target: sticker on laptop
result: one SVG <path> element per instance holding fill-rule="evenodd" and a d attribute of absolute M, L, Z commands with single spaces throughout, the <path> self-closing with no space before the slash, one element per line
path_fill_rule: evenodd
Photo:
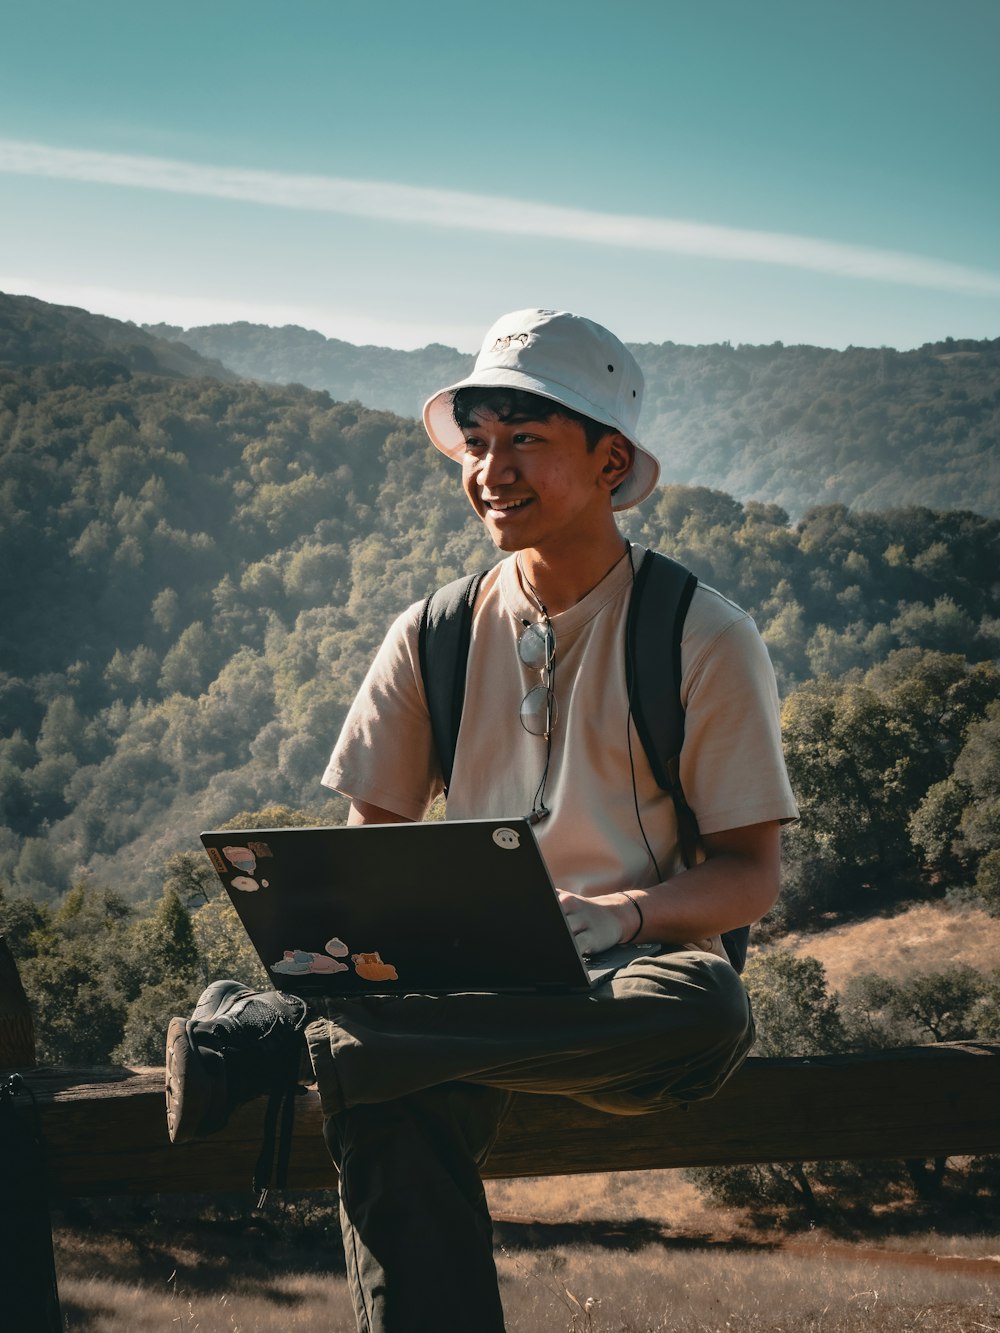
<path fill-rule="evenodd" d="M 205 848 L 215 870 L 220 874 L 227 874 L 229 870 L 220 852 L 215 847 Z"/>
<path fill-rule="evenodd" d="M 520 838 L 518 833 L 514 829 L 504 826 L 494 830 L 492 834 L 492 839 L 497 846 L 504 850 L 513 850 L 519 847 Z"/>
<path fill-rule="evenodd" d="M 288 975 L 328 974 L 350 970 L 346 965 L 328 954 L 302 950 L 286 950 L 281 959 L 271 966 L 271 972 Z"/>
<path fill-rule="evenodd" d="M 233 877 L 230 883 L 231 887 L 242 892 L 257 892 L 261 886 L 256 879 L 249 876 L 242 875 L 238 875 Z M 262 881 L 263 886 L 267 888 L 267 881 Z"/>
<path fill-rule="evenodd" d="M 227 861 L 243 874 L 252 875 L 256 868 L 256 858 L 254 854 L 248 847 L 240 846 L 226 846 L 222 850 Z"/>
<path fill-rule="evenodd" d="M 351 955 L 357 975 L 368 981 L 389 981 L 398 979 L 398 973 L 392 964 L 383 962 L 378 951 L 373 952 L 359 953 Z"/>
<path fill-rule="evenodd" d="M 249 851 L 254 854 L 257 859 L 272 858 L 273 854 L 267 842 L 251 841 L 248 844 Z"/>

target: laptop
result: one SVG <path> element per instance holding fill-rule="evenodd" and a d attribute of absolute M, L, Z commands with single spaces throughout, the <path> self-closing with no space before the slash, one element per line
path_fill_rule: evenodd
<path fill-rule="evenodd" d="M 274 986 L 302 997 L 407 993 L 584 991 L 632 959 L 658 950 L 657 944 L 620 946 L 592 959 L 583 957 L 568 926 L 529 820 L 516 818 L 337 827 L 210 831 L 200 837 Z"/>

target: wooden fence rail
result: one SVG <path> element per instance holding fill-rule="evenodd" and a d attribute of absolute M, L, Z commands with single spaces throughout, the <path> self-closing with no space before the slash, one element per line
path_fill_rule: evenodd
<path fill-rule="evenodd" d="M 750 1059 L 714 1099 L 676 1110 L 635 1117 L 609 1116 L 560 1097 L 518 1095 L 485 1168 L 487 1177 L 569 1174 L 612 1170 L 821 1159 L 924 1158 L 1000 1151 L 1000 1043 L 978 1042 L 898 1049 L 875 1054 L 801 1059 Z M 162 1069 L 69 1069 L 40 1067 L 21 1071 L 25 1082 L 35 1095 L 47 1150 L 51 1197 L 221 1191 L 248 1188 L 261 1140 L 263 1100 L 239 1109 L 222 1132 L 196 1143 L 172 1147 L 166 1135 Z M 337 1182 L 320 1133 L 322 1117 L 318 1095 L 310 1090 L 298 1101 L 289 1179 L 292 1189 L 330 1188 Z"/>

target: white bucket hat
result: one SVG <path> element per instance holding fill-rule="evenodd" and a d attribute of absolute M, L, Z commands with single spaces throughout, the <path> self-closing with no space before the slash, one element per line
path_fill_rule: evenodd
<path fill-rule="evenodd" d="M 634 464 L 613 497 L 613 509 L 622 511 L 643 501 L 657 483 L 660 469 L 657 459 L 637 442 L 636 429 L 644 391 L 644 377 L 634 357 L 617 337 L 598 323 L 572 313 L 541 309 L 525 309 L 501 316 L 487 332 L 471 375 L 437 393 L 424 404 L 423 421 L 433 445 L 455 461 L 461 460 L 465 447 L 464 435 L 453 417 L 454 393 L 464 387 L 497 387 L 524 390 L 555 401 L 621 433 L 634 447 Z"/>

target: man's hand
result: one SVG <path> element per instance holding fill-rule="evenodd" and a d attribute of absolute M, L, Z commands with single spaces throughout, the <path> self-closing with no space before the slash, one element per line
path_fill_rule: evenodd
<path fill-rule="evenodd" d="M 562 890 L 557 890 L 560 904 L 579 947 L 585 955 L 594 956 L 630 937 L 638 923 L 638 916 L 635 908 L 622 893 L 585 897 Z"/>
<path fill-rule="evenodd" d="M 621 891 L 587 898 L 558 889 L 560 903 L 582 952 L 593 955 L 624 941 L 697 942 L 759 919 L 771 908 L 777 896 L 779 877 L 779 824 L 775 821 L 707 835 L 703 838 L 706 860 L 689 870 L 681 871 L 665 883 L 644 888 L 630 887 L 629 892 L 642 909 L 643 925 L 637 936 L 633 935 L 639 922 L 635 903 Z"/>

